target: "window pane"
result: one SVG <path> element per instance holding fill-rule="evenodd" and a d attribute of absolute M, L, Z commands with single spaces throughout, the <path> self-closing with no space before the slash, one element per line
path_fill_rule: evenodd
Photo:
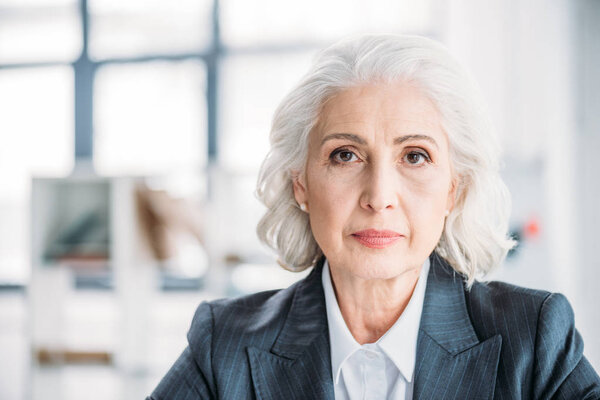
<path fill-rule="evenodd" d="M 16 6 L 25 7 L 55 6 L 60 6 L 73 5 L 77 4 L 78 0 L 0 0 L 0 7 L 12 7 Z"/>
<path fill-rule="evenodd" d="M 121 57 L 137 55 L 196 52 L 205 49 L 210 42 L 211 32 L 211 10 L 212 0 L 180 0 L 173 2 L 154 0 L 130 0 L 126 1 L 116 0 L 89 0 L 90 20 L 90 54 L 95 58 Z"/>
<path fill-rule="evenodd" d="M 220 70 L 219 91 L 219 172 L 211 193 L 213 208 L 211 226 L 218 226 L 211 239 L 220 247 L 212 251 L 235 256 L 256 262 L 271 262 L 271 257 L 267 256 L 255 233 L 257 224 L 264 213 L 264 207 L 253 194 L 255 189 L 258 169 L 269 148 L 269 134 L 272 116 L 278 104 L 291 88 L 296 85 L 309 66 L 313 53 L 305 52 L 284 52 L 280 54 L 227 56 L 223 59 Z"/>
<path fill-rule="evenodd" d="M 308 52 L 294 53 L 286 52 L 272 55 L 240 56 L 228 56 L 223 60 L 220 79 L 219 150 L 220 163 L 227 168 L 240 171 L 257 170 L 269 147 L 268 140 L 272 116 L 278 104 L 299 80 L 309 67 L 313 54 Z"/>
<path fill-rule="evenodd" d="M 0 3 L 0 63 L 21 63 L 35 61 L 71 61 L 77 58 L 81 50 L 82 41 L 80 20 L 76 1 L 62 1 L 63 5 L 53 4 L 49 1 L 39 2 L 30 1 L 13 6 L 11 2 L 6 5 L 7 0 L 2 0 L 4 4 Z"/>
<path fill-rule="evenodd" d="M 98 72 L 95 84 L 95 167 L 101 174 L 142 174 L 147 175 L 173 173 L 192 170 L 201 171 L 206 163 L 206 131 L 205 72 L 203 63 L 195 61 L 179 62 L 158 62 L 104 66 Z"/>
<path fill-rule="evenodd" d="M 290 2 L 274 0 L 221 0 L 220 5 L 222 35 L 226 45 L 237 46 L 268 44 L 283 44 L 287 42 L 328 42 L 345 35 L 364 32 L 385 32 L 389 33 L 398 32 L 429 32 L 436 26 L 432 20 L 432 1 L 388 0 L 335 0 L 324 2 L 317 0 Z"/>
<path fill-rule="evenodd" d="M 50 68 L 34 68 L 0 71 L 0 222 L 0 281 L 12 280 L 21 282 L 28 277 L 29 269 L 29 209 L 30 181 L 32 175 L 65 176 L 73 167 L 74 128 L 73 103 L 73 73 L 71 67 L 52 67 Z"/>

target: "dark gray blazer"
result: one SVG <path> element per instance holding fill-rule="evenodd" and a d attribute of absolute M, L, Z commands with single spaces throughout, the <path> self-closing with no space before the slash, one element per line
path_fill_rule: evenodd
<path fill-rule="evenodd" d="M 575 329 L 572 309 L 564 296 L 495 282 L 474 284 L 469 292 L 465 290 L 463 280 L 436 253 L 432 255 L 418 339 L 414 386 L 414 399 L 600 399 L 600 379 L 583 354 L 583 341 Z M 188 346 L 148 399 L 330 399 L 334 399 L 329 340 L 324 295 L 321 281 L 322 259 L 307 278 L 284 290 L 264 292 L 236 299 L 219 300 L 201 304 L 196 311 L 188 337 Z"/>

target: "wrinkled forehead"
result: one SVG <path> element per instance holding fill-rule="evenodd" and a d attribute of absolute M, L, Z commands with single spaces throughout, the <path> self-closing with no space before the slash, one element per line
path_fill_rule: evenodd
<path fill-rule="evenodd" d="M 442 126 L 440 114 L 435 104 L 420 87 L 410 82 L 401 81 L 392 83 L 380 83 L 359 85 L 341 90 L 328 98 L 321 107 L 317 122 L 311 133 L 311 145 L 317 145 L 324 137 L 333 133 L 349 133 L 363 136 L 367 142 L 376 136 L 383 135 L 389 136 L 390 141 L 399 136 L 406 135 L 430 135 L 440 143 L 447 143 L 447 136 Z"/>

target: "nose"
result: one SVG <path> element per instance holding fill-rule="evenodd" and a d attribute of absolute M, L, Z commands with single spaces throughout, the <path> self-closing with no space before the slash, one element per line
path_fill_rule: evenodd
<path fill-rule="evenodd" d="M 398 183 L 396 180 L 395 172 L 392 167 L 385 165 L 371 165 L 364 177 L 364 189 L 360 199 L 360 205 L 363 209 L 378 212 L 388 209 L 393 209 L 397 208 L 399 200 L 398 193 Z"/>

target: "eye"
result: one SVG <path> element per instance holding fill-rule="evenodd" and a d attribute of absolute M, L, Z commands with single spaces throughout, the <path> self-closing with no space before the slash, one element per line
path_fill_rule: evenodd
<path fill-rule="evenodd" d="M 425 154 L 421 152 L 411 151 L 404 156 L 404 159 L 408 164 L 417 166 L 421 165 L 425 162 L 429 162 L 430 161 L 429 157 Z"/>
<path fill-rule="evenodd" d="M 339 163 L 348 163 L 353 162 L 358 160 L 358 158 L 354 152 L 348 150 L 340 149 L 342 150 L 337 150 L 332 153 L 330 157 L 336 162 Z"/>

